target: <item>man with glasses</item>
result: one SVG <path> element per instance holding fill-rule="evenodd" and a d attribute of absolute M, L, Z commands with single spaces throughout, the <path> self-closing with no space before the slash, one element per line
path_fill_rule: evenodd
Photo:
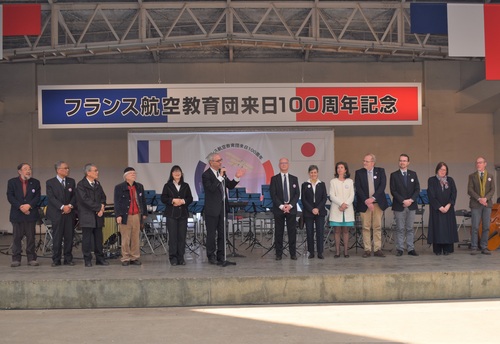
<path fill-rule="evenodd" d="M 92 245 L 94 248 L 94 253 L 96 257 L 96 265 L 109 265 L 104 256 L 103 251 L 103 237 L 102 228 L 104 225 L 104 213 L 106 202 L 106 196 L 102 187 L 98 179 L 99 173 L 97 167 L 91 163 L 87 163 L 84 168 L 85 176 L 77 185 L 77 191 L 76 195 L 79 220 L 82 231 L 82 249 L 85 267 L 92 267 Z"/>
<path fill-rule="evenodd" d="M 367 154 L 363 160 L 363 168 L 356 171 L 355 176 L 356 210 L 360 213 L 362 224 L 362 230 L 364 249 L 363 258 L 367 258 L 371 256 L 372 247 L 371 234 L 373 228 L 373 246 L 374 256 L 379 257 L 385 257 L 381 248 L 382 218 L 384 210 L 388 207 L 385 191 L 386 185 L 386 176 L 384 168 L 375 167 L 376 158 L 374 154 Z"/>
<path fill-rule="evenodd" d="M 297 205 L 300 195 L 300 191 L 297 177 L 288 173 L 289 167 L 289 161 L 286 157 L 279 160 L 279 166 L 280 172 L 271 178 L 270 185 L 270 192 L 273 204 L 272 209 L 275 221 L 275 242 L 276 260 L 281 260 L 283 253 L 283 242 L 285 223 L 287 228 L 290 257 L 293 260 L 297 260 L 296 251 L 296 227 Z"/>
<path fill-rule="evenodd" d="M 225 258 L 224 253 L 224 219 L 229 210 L 227 189 L 233 189 L 238 184 L 240 179 L 246 172 L 244 169 L 238 169 L 233 180 L 229 179 L 226 174 L 226 168 L 221 165 L 223 160 L 219 154 L 215 153 L 210 153 L 207 158 L 210 167 L 202 174 L 202 180 L 205 196 L 204 216 L 207 232 L 206 244 L 207 256 L 209 263 L 224 266 L 224 262 Z"/>
<path fill-rule="evenodd" d="M 494 196 L 495 190 L 494 176 L 489 174 L 486 169 L 487 163 L 484 157 L 478 157 L 476 160 L 476 171 L 468 176 L 468 194 L 470 197 L 469 205 L 471 209 L 471 221 L 472 225 L 471 240 L 471 254 L 474 255 L 478 254 L 480 249 L 481 254 L 490 255 L 491 253 L 487 247 L 488 245 L 490 219 L 492 208 L 492 197 Z M 479 224 L 482 219 L 482 231 L 480 244 L 478 247 L 479 236 L 478 232 Z"/>
<path fill-rule="evenodd" d="M 73 243 L 73 235 L 75 215 L 74 206 L 76 203 L 76 184 L 75 180 L 69 177 L 69 167 L 67 163 L 63 161 L 57 161 L 55 165 L 56 176 L 46 181 L 46 191 L 48 202 L 46 214 L 48 220 L 50 220 L 52 226 L 53 244 L 52 267 L 60 266 L 62 255 L 62 245 L 64 241 L 64 265 L 74 266 L 72 251 Z"/>

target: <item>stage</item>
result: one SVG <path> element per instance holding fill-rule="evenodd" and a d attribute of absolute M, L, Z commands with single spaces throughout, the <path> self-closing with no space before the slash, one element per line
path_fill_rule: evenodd
<path fill-rule="evenodd" d="M 449 256 L 436 256 L 425 242 L 419 241 L 414 245 L 420 257 L 407 256 L 395 257 L 391 241 L 383 245 L 387 258 L 362 258 L 363 249 L 354 247 L 349 251 L 350 257 L 334 259 L 334 252 L 326 248 L 324 260 L 308 259 L 305 250 L 305 244 L 298 248 L 299 256 L 298 261 L 291 261 L 287 255 L 280 261 L 275 261 L 273 250 L 263 257 L 266 250 L 260 247 L 248 248 L 248 242 L 241 244 L 241 236 L 235 237 L 236 252 L 246 257 L 227 257 L 238 265 L 224 267 L 208 264 L 204 249 L 200 247 L 192 253 L 187 250 L 185 266 L 170 266 L 163 247 L 157 248 L 154 254 L 142 254 L 142 266 L 121 266 L 119 259 L 109 259 L 110 266 L 84 267 L 80 249 L 74 249 L 76 266 L 51 267 L 50 255 L 39 257 L 40 267 L 28 266 L 24 255 L 21 267 L 10 268 L 11 255 L 0 254 L 0 309 L 98 308 L 107 307 L 151 307 L 225 305 L 247 305 L 389 301 L 471 299 L 500 297 L 500 252 L 494 251 L 491 256 L 479 255 L 471 256 L 467 247 L 455 247 L 455 253 Z M 12 240 L 11 235 L 0 235 L 1 252 L 6 252 Z M 270 247 L 269 235 L 257 235 L 264 247 Z M 302 232 L 298 237 L 298 244 L 302 243 Z"/>

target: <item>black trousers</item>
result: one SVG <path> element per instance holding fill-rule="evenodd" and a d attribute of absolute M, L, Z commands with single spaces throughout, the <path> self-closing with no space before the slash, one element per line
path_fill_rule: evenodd
<path fill-rule="evenodd" d="M 169 250 L 169 256 L 170 262 L 180 262 L 184 261 L 184 257 L 186 244 L 186 240 L 188 219 L 186 218 L 181 218 L 177 219 L 171 218 L 167 218 L 167 224 L 168 234 L 169 244 L 168 242 Z"/>
<path fill-rule="evenodd" d="M 206 244 L 207 255 L 208 259 L 216 257 L 217 261 L 224 261 L 224 249 L 225 245 L 224 238 L 224 212 L 223 208 L 218 216 L 213 216 L 205 215 L 205 221 L 207 233 Z M 215 243 L 217 238 L 217 244 Z"/>
<path fill-rule="evenodd" d="M 314 254 L 314 236 L 316 231 L 316 236 L 317 254 L 323 254 L 324 238 L 324 227 L 325 217 L 317 215 L 313 217 L 304 217 L 304 221 L 306 226 L 307 240 L 307 249 L 310 254 Z"/>
<path fill-rule="evenodd" d="M 93 248 L 97 263 L 104 260 L 103 249 L 103 238 L 102 227 L 95 228 L 83 227 L 82 230 L 82 249 L 83 255 L 85 262 L 90 262 L 92 259 L 92 255 L 91 253 Z"/>
<path fill-rule="evenodd" d="M 291 256 L 296 256 L 296 214 L 283 213 L 278 215 L 274 214 L 275 224 L 275 242 L 276 256 L 281 257 L 283 253 L 283 245 L 284 233 L 285 221 L 287 227 L 289 250 Z"/>
<path fill-rule="evenodd" d="M 71 214 L 68 214 L 60 216 L 59 221 L 52 221 L 53 248 L 53 254 L 52 259 L 54 263 L 61 263 L 62 245 L 64 241 L 64 262 L 71 262 L 73 259 L 72 251 L 73 243 L 73 224 L 74 219 Z"/>
<path fill-rule="evenodd" d="M 37 256 L 35 250 L 35 237 L 36 221 L 30 222 L 17 222 L 13 223 L 13 232 L 12 255 L 12 262 L 16 261 L 20 262 L 22 253 L 22 240 L 25 235 L 26 239 L 26 253 L 28 262 L 36 260 Z"/>

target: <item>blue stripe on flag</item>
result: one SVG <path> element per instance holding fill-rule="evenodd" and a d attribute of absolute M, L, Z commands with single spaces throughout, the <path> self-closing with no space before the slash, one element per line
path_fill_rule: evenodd
<path fill-rule="evenodd" d="M 144 140 L 140 140 L 138 141 L 137 142 L 137 157 L 138 163 L 149 163 L 149 141 Z"/>
<path fill-rule="evenodd" d="M 424 34 L 448 34 L 447 11 L 447 3 L 412 3 L 410 5 L 411 29 L 411 33 Z"/>

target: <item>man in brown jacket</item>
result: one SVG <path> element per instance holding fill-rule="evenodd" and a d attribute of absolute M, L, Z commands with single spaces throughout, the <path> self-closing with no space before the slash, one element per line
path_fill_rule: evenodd
<path fill-rule="evenodd" d="M 471 235 L 471 254 L 474 255 L 478 254 L 480 249 L 482 254 L 489 255 L 491 254 L 487 247 L 488 243 L 489 233 L 490 218 L 492 207 L 492 198 L 495 192 L 494 176 L 489 174 L 486 170 L 487 163 L 484 157 L 478 157 L 476 160 L 476 172 L 469 175 L 468 182 L 468 194 L 470 197 L 469 205 L 471 209 L 472 230 Z M 480 244 L 478 247 L 478 241 L 479 237 L 478 232 L 479 224 L 482 219 L 482 232 Z"/>

